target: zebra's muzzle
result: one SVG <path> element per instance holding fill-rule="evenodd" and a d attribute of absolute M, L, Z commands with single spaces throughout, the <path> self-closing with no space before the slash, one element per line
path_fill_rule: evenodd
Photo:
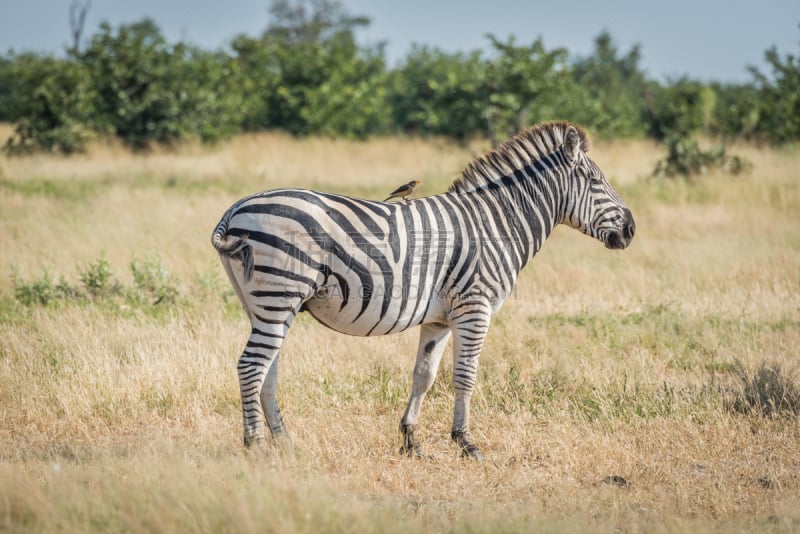
<path fill-rule="evenodd" d="M 625 249 L 631 242 L 635 233 L 635 222 L 631 212 L 628 208 L 624 208 L 623 213 L 623 222 L 620 230 L 615 230 L 608 233 L 605 242 L 606 247 L 610 249 Z"/>

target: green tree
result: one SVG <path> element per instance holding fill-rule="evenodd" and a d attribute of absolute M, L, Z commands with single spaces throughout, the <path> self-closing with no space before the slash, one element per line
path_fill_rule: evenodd
<path fill-rule="evenodd" d="M 485 113 L 488 119 L 489 136 L 495 145 L 497 132 L 504 137 L 525 128 L 529 123 L 554 118 L 559 114 L 558 106 L 567 80 L 566 62 L 568 55 L 567 50 L 562 48 L 551 50 L 546 49 L 541 38 L 537 38 L 531 45 L 516 46 L 514 36 L 510 36 L 507 41 L 501 41 L 491 34 L 487 36 L 494 50 L 494 54 L 488 65 L 488 71 L 486 76 L 488 100 Z"/>
<path fill-rule="evenodd" d="M 244 114 L 244 94 L 239 83 L 239 66 L 233 58 L 222 52 L 211 52 L 181 45 L 175 47 L 173 53 L 182 59 L 177 62 L 172 90 L 177 92 L 177 98 L 179 111 L 177 119 L 180 123 L 180 137 L 186 136 L 197 137 L 204 142 L 213 142 L 230 136 L 241 131 Z"/>
<path fill-rule="evenodd" d="M 710 128 L 710 133 L 729 139 L 740 137 L 747 138 L 755 137 L 760 115 L 759 91 L 751 84 L 726 84 L 712 83 L 711 87 L 716 95 L 716 104 L 713 111 L 713 116 Z"/>
<path fill-rule="evenodd" d="M 15 56 L 6 67 L 10 84 L 6 96 L 8 119 L 15 124 L 15 136 L 6 143 L 4 150 L 8 153 L 19 154 L 42 150 L 67 154 L 82 150 L 91 133 L 85 125 L 90 122 L 95 94 L 86 67 L 73 61 L 28 53 Z"/>
<path fill-rule="evenodd" d="M 9 57 L 0 56 L 0 121 L 9 121 L 11 113 L 10 107 L 10 103 L 13 80 L 11 75 L 12 61 L 9 54 Z"/>
<path fill-rule="evenodd" d="M 448 54 L 437 49 L 415 46 L 392 75 L 390 98 L 395 125 L 404 131 L 417 131 L 463 139 L 476 135 L 488 135 L 493 143 L 527 126 L 529 122 L 553 117 L 561 88 L 566 81 L 565 69 L 566 51 L 562 49 L 547 50 L 539 38 L 530 45 L 517 46 L 513 37 L 503 42 L 489 34 L 494 51 L 491 58 L 484 58 L 480 52 Z"/>
<path fill-rule="evenodd" d="M 387 130 L 389 116 L 385 100 L 386 72 L 382 45 L 370 48 L 357 46 L 354 33 L 357 28 L 369 24 L 369 18 L 349 16 L 338 3 L 322 0 L 311 3 L 311 10 L 303 3 L 277 0 L 270 10 L 273 20 L 259 40 L 241 36 L 235 39 L 233 45 L 249 97 L 245 104 L 248 113 L 244 123 L 247 129 L 282 128 L 296 135 L 313 133 L 362 137 Z"/>
<path fill-rule="evenodd" d="M 273 123 L 274 118 L 270 115 L 272 95 L 280 86 L 280 70 L 271 50 L 261 38 L 254 38 L 244 35 L 239 35 L 232 40 L 233 55 L 239 72 L 239 84 L 243 95 L 242 104 L 243 113 L 242 122 L 242 128 L 246 131 L 257 131 L 279 126 Z"/>
<path fill-rule="evenodd" d="M 686 78 L 682 78 L 671 82 L 664 86 L 652 81 L 648 83 L 646 92 L 648 133 L 658 141 L 675 134 L 683 137 L 692 135 L 709 123 L 714 107 L 715 96 L 713 90 L 701 82 Z"/>
<path fill-rule="evenodd" d="M 450 54 L 437 49 L 415 45 L 402 62 L 390 75 L 389 104 L 391 108 L 395 127 L 406 132 L 449 136 L 461 140 L 486 131 L 485 109 L 488 98 L 487 65 L 479 52 Z"/>
<path fill-rule="evenodd" d="M 639 45 L 635 45 L 625 54 L 621 56 L 609 32 L 603 32 L 595 38 L 593 52 L 590 56 L 579 58 L 572 63 L 571 70 L 572 86 L 565 93 L 561 108 L 567 117 L 607 137 L 630 136 L 642 135 L 647 132 L 644 120 L 646 78 L 640 67 L 641 53 Z"/>
<path fill-rule="evenodd" d="M 800 58 L 791 54 L 781 57 L 775 46 L 766 51 L 764 57 L 770 67 L 771 75 L 765 74 L 754 67 L 749 68 L 759 95 L 759 114 L 757 128 L 759 135 L 774 143 L 780 144 L 800 139 Z"/>
<path fill-rule="evenodd" d="M 105 21 L 101 24 L 99 33 L 92 36 L 89 46 L 77 58 L 88 68 L 96 91 L 94 125 L 99 130 L 117 135 L 125 142 L 135 148 L 146 148 L 151 141 L 170 142 L 182 137 L 177 119 L 180 109 L 178 98 L 171 86 L 176 65 L 170 48 L 156 24 L 149 18 L 136 23 L 121 25 L 116 32 Z"/>
<path fill-rule="evenodd" d="M 198 137 L 206 141 L 214 140 L 237 131 L 241 120 L 241 93 L 235 82 L 236 63 L 222 54 L 205 52 L 179 43 L 173 46 L 168 44 L 155 23 L 149 19 L 121 26 L 115 31 L 106 23 L 102 23 L 98 34 L 94 35 L 86 49 L 75 58 L 88 69 L 95 92 L 94 111 L 91 125 L 99 131 L 114 134 L 133 148 L 144 149 L 152 142 L 170 143 L 189 137 Z"/>

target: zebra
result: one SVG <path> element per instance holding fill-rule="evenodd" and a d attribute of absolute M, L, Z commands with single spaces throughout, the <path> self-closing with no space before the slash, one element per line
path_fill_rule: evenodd
<path fill-rule="evenodd" d="M 410 397 L 400 424 L 403 454 L 421 456 L 421 447 L 415 434 L 423 400 L 433 383 L 448 339 L 453 336 L 453 367 L 454 407 L 451 437 L 465 457 L 484 458 L 470 431 L 470 401 L 476 382 L 479 358 L 491 318 L 510 294 L 522 268 L 534 257 L 556 225 L 563 223 L 603 242 L 608 249 L 624 249 L 631 243 L 635 230 L 634 218 L 597 165 L 586 155 L 591 142 L 582 128 L 567 122 L 549 122 L 527 129 L 470 163 L 445 193 L 396 204 L 301 189 L 271 189 L 239 200 L 225 212 L 210 238 L 251 324 L 251 333 L 237 366 L 242 406 L 245 446 L 266 441 L 266 426 L 274 438 L 286 432 L 276 397 L 279 352 L 293 320 L 301 312 L 309 312 L 317 321 L 338 332 L 358 336 L 387 335 L 421 325 Z"/>

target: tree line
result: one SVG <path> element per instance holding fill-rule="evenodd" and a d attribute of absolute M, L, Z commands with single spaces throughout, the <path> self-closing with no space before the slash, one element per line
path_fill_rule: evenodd
<path fill-rule="evenodd" d="M 749 83 L 707 83 L 686 78 L 662 82 L 650 78 L 642 71 L 640 46 L 621 51 L 606 31 L 596 37 L 592 54 L 573 58 L 565 48 L 547 48 L 540 38 L 528 43 L 487 35 L 491 50 L 451 53 L 426 46 L 413 46 L 397 65 L 388 67 L 383 45 L 362 45 L 356 41 L 356 31 L 370 22 L 367 18 L 348 15 L 336 1 L 322 0 L 307 5 L 286 0 L 272 2 L 270 23 L 261 36 L 236 35 L 228 49 L 206 50 L 181 42 L 169 43 L 151 18 L 115 27 L 103 22 L 82 48 L 77 38 L 64 57 L 10 52 L 0 58 L 0 120 L 15 124 L 15 135 L 4 147 L 9 154 L 44 150 L 63 153 L 81 151 L 94 136 L 115 136 L 134 149 L 144 149 L 156 142 L 169 144 L 192 138 L 211 143 L 240 132 L 280 129 L 296 135 L 324 135 L 357 138 L 388 134 L 439 135 L 463 140 L 482 135 L 496 141 L 530 124 L 551 119 L 566 119 L 584 126 L 600 137 L 684 138 L 701 132 L 727 139 L 745 139 L 778 144 L 800 140 L 800 62 L 794 55 L 781 55 L 774 47 L 764 52 L 769 72 L 749 67 Z"/>

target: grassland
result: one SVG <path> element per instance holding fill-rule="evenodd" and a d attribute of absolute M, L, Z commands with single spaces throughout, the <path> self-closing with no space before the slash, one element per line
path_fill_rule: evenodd
<path fill-rule="evenodd" d="M 148 531 L 315 532 L 319 530 L 379 532 L 618 530 L 632 532 L 735 530 L 796 531 L 800 528 L 800 428 L 797 393 L 800 382 L 800 153 L 743 146 L 736 149 L 755 164 L 749 177 L 710 175 L 689 182 L 647 179 L 659 152 L 647 142 L 597 143 L 591 152 L 636 215 L 638 237 L 627 251 L 615 252 L 569 229 L 559 229 L 523 274 L 516 292 L 495 319 L 481 361 L 479 385 L 473 400 L 473 432 L 488 460 L 481 464 L 461 460 L 449 439 L 452 395 L 447 357 L 424 407 L 419 434 L 429 458 L 418 462 L 400 457 L 397 426 L 408 396 L 417 332 L 366 340 L 338 335 L 301 316 L 293 327 L 283 351 L 279 397 L 292 440 L 263 453 L 243 452 L 235 363 L 249 329 L 207 238 L 222 212 L 243 194 L 278 186 L 303 186 L 376 199 L 407 179 L 421 178 L 423 196 L 443 191 L 482 146 L 459 147 L 441 140 L 387 139 L 360 143 L 265 134 L 237 138 L 212 149 L 194 146 L 136 156 L 115 145 L 97 145 L 86 155 L 65 159 L 48 155 L 0 162 L 0 531 Z"/>

